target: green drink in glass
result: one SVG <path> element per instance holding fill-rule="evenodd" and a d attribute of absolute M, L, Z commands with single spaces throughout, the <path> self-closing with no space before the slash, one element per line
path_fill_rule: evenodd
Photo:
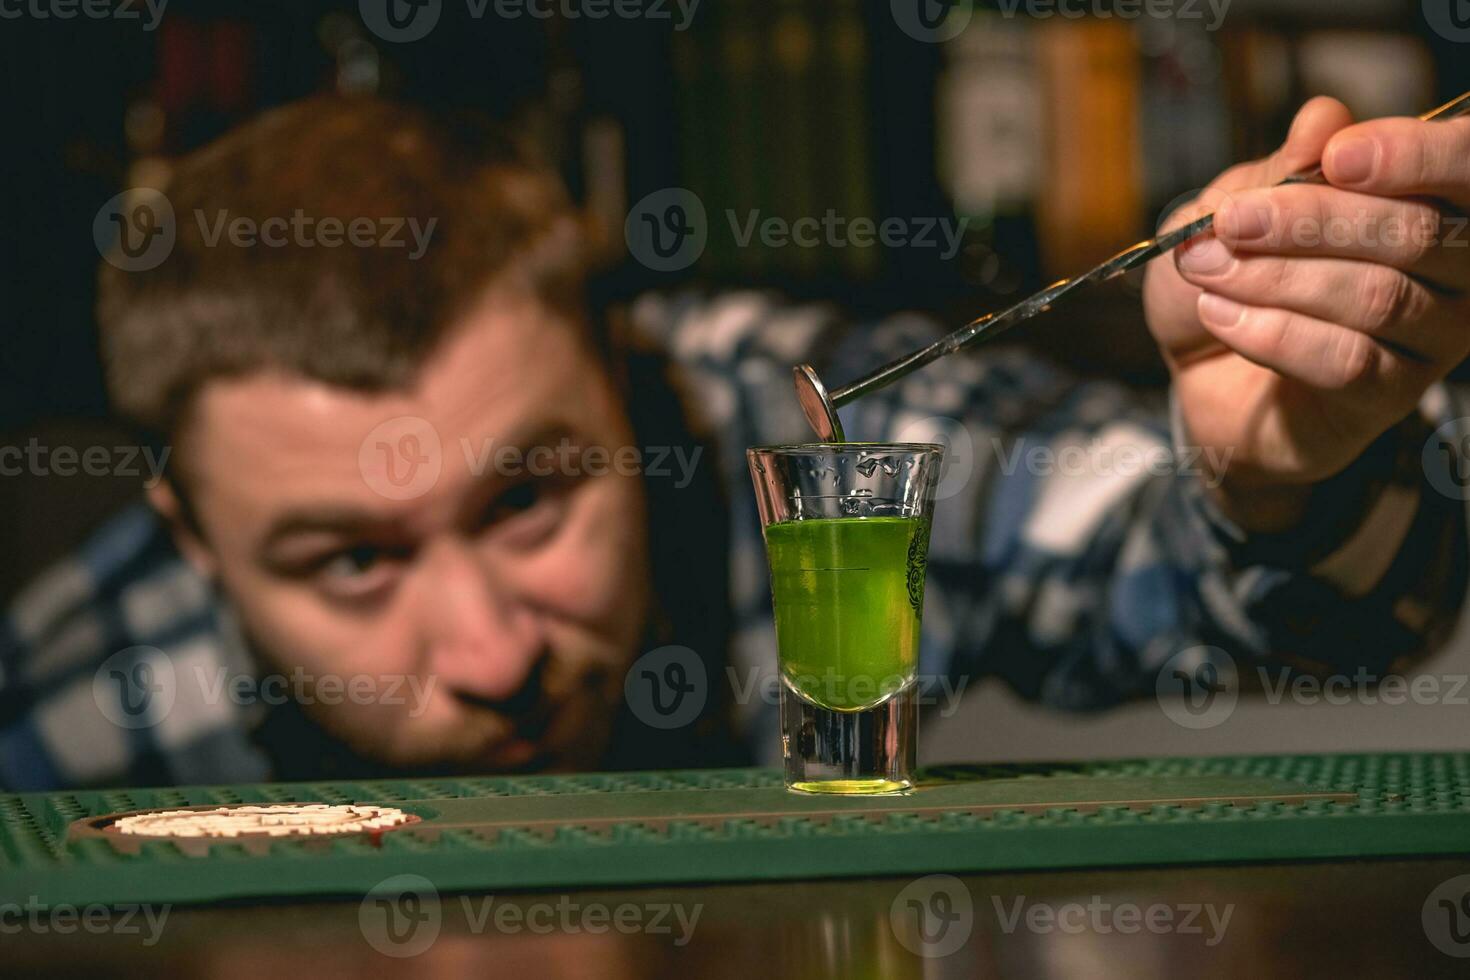
<path fill-rule="evenodd" d="M 768 554 L 782 683 L 782 733 L 788 788 L 805 792 L 860 794 L 905 792 L 911 789 L 916 752 L 918 647 L 931 510 L 943 452 L 939 446 L 846 443 L 752 449 L 747 455 L 756 489 Z"/>
<path fill-rule="evenodd" d="M 765 528 L 777 635 L 784 678 L 803 696 L 830 710 L 849 711 L 869 708 L 901 689 L 914 675 L 917 663 L 923 576 L 922 564 L 914 567 L 927 548 L 928 524 L 923 519 L 900 517 L 793 520 Z"/>

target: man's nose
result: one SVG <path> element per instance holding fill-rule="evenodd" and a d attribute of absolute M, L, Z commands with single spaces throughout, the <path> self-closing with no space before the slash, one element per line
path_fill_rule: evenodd
<path fill-rule="evenodd" d="M 507 701 L 523 688 L 544 651 L 544 637 L 536 616 L 518 599 L 508 584 L 495 578 L 468 546 L 455 543 L 441 548 L 430 563 L 424 584 L 423 605 L 429 652 L 429 668 L 434 678 L 458 694 L 491 701 Z"/>

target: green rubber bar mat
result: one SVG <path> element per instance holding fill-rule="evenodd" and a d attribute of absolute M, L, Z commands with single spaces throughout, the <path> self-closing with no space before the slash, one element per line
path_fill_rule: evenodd
<path fill-rule="evenodd" d="M 787 793 L 774 770 L 727 770 L 252 785 L 0 796 L 0 900 L 60 904 L 185 903 L 274 896 L 363 895 L 394 874 L 426 876 L 441 892 L 1000 870 L 1470 853 L 1470 754 L 1411 754 L 1184 758 L 1017 765 L 949 766 L 925 771 L 919 790 L 908 797 L 830 798 Z M 401 828 L 339 837 L 142 840 L 103 830 L 112 813 L 149 809 L 289 802 L 376 803 L 397 807 L 421 818 Z"/>

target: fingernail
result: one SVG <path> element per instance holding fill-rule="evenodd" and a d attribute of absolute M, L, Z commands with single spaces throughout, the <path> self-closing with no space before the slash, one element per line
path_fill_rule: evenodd
<path fill-rule="evenodd" d="M 1222 273 L 1232 264 L 1234 257 L 1230 250 L 1214 236 L 1203 236 L 1184 246 L 1178 252 L 1178 264 L 1182 271 L 1196 275 L 1213 275 Z"/>
<path fill-rule="evenodd" d="M 1353 137 L 1341 141 L 1335 144 L 1330 157 L 1329 168 L 1334 179 L 1343 183 L 1360 183 L 1370 179 L 1375 165 L 1378 150 L 1376 142 L 1364 137 Z"/>
<path fill-rule="evenodd" d="M 1245 311 L 1244 306 L 1220 295 L 1205 292 L 1200 295 L 1198 303 L 1198 312 L 1202 321 L 1219 328 L 1232 327 L 1239 322 Z"/>
<path fill-rule="evenodd" d="M 1248 194 L 1240 197 L 1224 206 L 1219 216 L 1220 231 L 1228 238 L 1235 241 L 1253 241 L 1265 237 L 1272 226 L 1272 207 L 1263 194 Z"/>

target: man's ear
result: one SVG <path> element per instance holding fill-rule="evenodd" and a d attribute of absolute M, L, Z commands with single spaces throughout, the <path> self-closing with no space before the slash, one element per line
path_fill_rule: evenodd
<path fill-rule="evenodd" d="M 196 522 L 171 481 L 165 478 L 159 480 L 147 488 L 146 493 L 149 504 L 169 526 L 173 539 L 181 554 L 200 575 L 208 579 L 214 579 L 217 568 L 213 553 L 201 535 Z"/>

